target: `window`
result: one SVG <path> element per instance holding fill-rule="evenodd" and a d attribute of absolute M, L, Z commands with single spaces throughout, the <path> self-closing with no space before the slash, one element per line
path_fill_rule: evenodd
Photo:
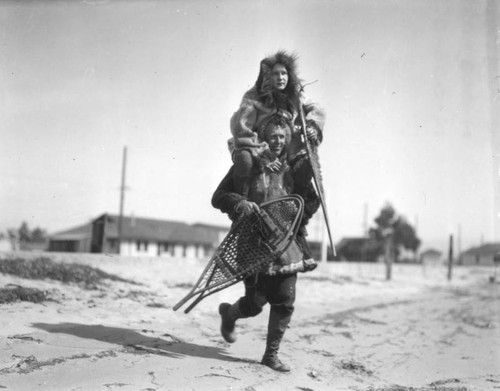
<path fill-rule="evenodd" d="M 148 246 L 149 242 L 144 240 L 145 241 L 137 240 L 136 243 L 136 248 L 138 252 L 145 251 L 143 252 L 147 252 L 148 248 Z"/>

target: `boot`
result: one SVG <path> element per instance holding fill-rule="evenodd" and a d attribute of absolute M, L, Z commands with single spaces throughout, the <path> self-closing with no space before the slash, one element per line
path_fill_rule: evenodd
<path fill-rule="evenodd" d="M 226 342 L 230 343 L 234 343 L 237 338 L 235 331 L 235 321 L 241 317 L 241 312 L 239 306 L 239 300 L 237 302 L 231 305 L 228 303 L 221 303 L 219 306 L 219 313 L 221 316 L 221 326 L 220 328 L 221 334 Z"/>
<path fill-rule="evenodd" d="M 278 352 L 280 344 L 287 326 L 290 320 L 290 316 L 283 317 L 276 311 L 271 308 L 266 345 L 266 349 L 263 357 L 261 363 L 276 371 L 283 372 L 290 372 L 291 368 L 286 364 L 280 361 L 278 357 Z"/>
<path fill-rule="evenodd" d="M 284 333 L 283 331 L 277 331 L 271 335 L 268 334 L 266 350 L 262 359 L 261 364 L 265 365 L 272 369 L 276 371 L 283 372 L 290 372 L 291 368 L 286 364 L 280 361 L 278 357 L 278 352 L 280 343 Z"/>

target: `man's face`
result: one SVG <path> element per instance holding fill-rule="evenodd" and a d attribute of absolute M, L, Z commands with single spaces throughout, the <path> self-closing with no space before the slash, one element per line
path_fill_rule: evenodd
<path fill-rule="evenodd" d="M 272 129 L 268 130 L 266 134 L 266 141 L 268 144 L 271 151 L 277 156 L 279 156 L 283 150 L 285 146 L 286 138 L 286 134 L 285 129 L 274 125 Z"/>
<path fill-rule="evenodd" d="M 288 73 L 285 67 L 286 66 L 284 66 L 280 64 L 276 64 L 273 68 L 271 74 L 271 79 L 272 87 L 277 90 L 283 91 L 286 87 L 288 82 Z"/>

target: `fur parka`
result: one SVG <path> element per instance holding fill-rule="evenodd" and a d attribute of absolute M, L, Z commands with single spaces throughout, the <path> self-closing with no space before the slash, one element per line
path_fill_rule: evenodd
<path fill-rule="evenodd" d="M 254 157 L 260 156 L 268 149 L 267 145 L 263 140 L 263 131 L 269 119 L 275 115 L 282 116 L 290 125 L 292 141 L 288 152 L 288 158 L 290 162 L 299 154 L 304 152 L 301 144 L 300 129 L 296 126 L 301 126 L 299 118 L 299 105 L 302 105 L 307 125 L 315 128 L 318 134 L 318 141 L 322 141 L 325 114 L 322 108 L 315 102 L 309 99 L 301 92 L 302 86 L 301 82 L 297 75 L 296 56 L 281 51 L 262 60 L 260 66 L 259 75 L 254 86 L 244 94 L 240 106 L 231 118 L 230 123 L 231 132 L 233 137 L 228 141 L 229 148 L 231 152 L 238 148 L 248 149 Z M 273 91 L 271 87 L 271 75 L 273 67 L 277 64 L 284 65 L 288 73 L 288 82 L 284 92 Z"/>

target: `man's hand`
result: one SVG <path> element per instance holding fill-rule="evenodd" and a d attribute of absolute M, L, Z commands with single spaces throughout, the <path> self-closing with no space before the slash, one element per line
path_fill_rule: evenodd
<path fill-rule="evenodd" d="M 259 207 L 256 203 L 249 201 L 245 200 L 241 200 L 238 204 L 236 208 L 236 212 L 244 214 L 245 216 L 249 215 L 254 212 L 258 212 L 260 210 Z"/>
<path fill-rule="evenodd" d="M 265 165 L 271 172 L 278 172 L 280 171 L 282 167 L 282 163 L 281 162 L 279 159 L 275 159 L 275 160 Z"/>

